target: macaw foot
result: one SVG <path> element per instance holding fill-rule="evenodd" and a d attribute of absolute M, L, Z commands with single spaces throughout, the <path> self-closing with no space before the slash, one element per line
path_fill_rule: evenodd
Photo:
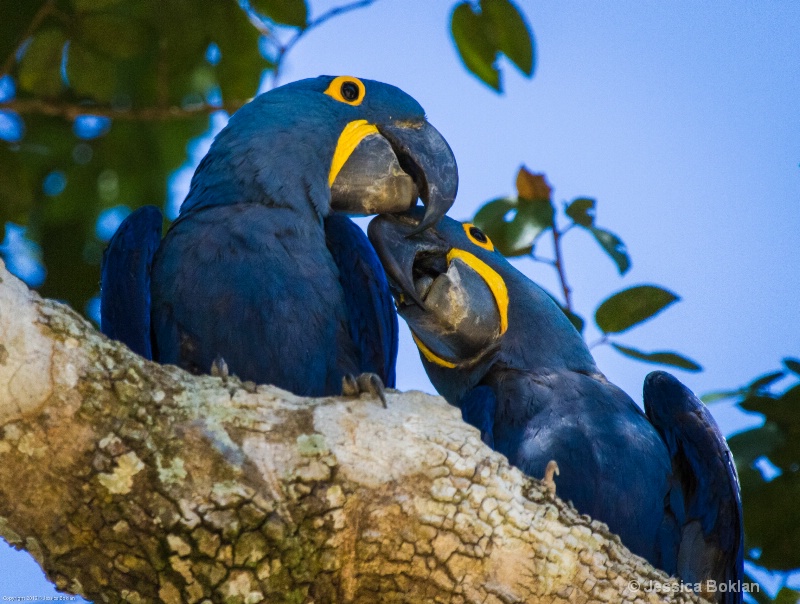
<path fill-rule="evenodd" d="M 210 371 L 210 375 L 215 377 L 219 377 L 224 379 L 229 377 L 229 369 L 227 364 L 223 358 L 218 354 L 211 365 Z"/>
<path fill-rule="evenodd" d="M 558 476 L 560 473 L 556 460 L 550 460 L 547 464 L 542 482 L 550 494 L 555 495 L 556 493 L 556 486 L 554 476 Z"/>
<path fill-rule="evenodd" d="M 342 381 L 342 395 L 356 397 L 364 393 L 370 394 L 380 399 L 384 408 L 388 408 L 387 405 L 384 385 L 380 377 L 374 373 L 363 373 L 357 376 L 350 374 L 344 375 Z"/>

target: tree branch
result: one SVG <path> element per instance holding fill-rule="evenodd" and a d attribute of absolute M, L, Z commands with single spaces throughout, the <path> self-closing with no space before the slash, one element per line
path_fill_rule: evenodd
<path fill-rule="evenodd" d="M 186 119 L 195 117 L 199 115 L 207 115 L 222 110 L 232 114 L 248 101 L 238 100 L 226 102 L 219 106 L 200 104 L 187 107 L 148 107 L 136 109 L 119 109 L 109 105 L 81 104 L 50 101 L 39 99 L 14 99 L 7 102 L 0 103 L 0 110 L 8 110 L 23 114 L 36 114 L 73 120 L 77 117 L 83 115 L 94 115 L 108 117 L 119 120 L 152 121 L 162 121 L 176 119 Z"/>
<path fill-rule="evenodd" d="M 162 602 L 424 602 L 700 602 L 694 595 L 633 590 L 630 583 L 667 582 L 667 577 L 628 552 L 605 526 L 580 515 L 480 443 L 479 433 L 461 421 L 458 412 L 439 398 L 415 392 L 390 394 L 388 411 L 375 400 L 337 398 L 303 399 L 275 388 L 210 377 L 193 377 L 177 368 L 150 363 L 97 333 L 90 324 L 64 305 L 37 297 L 0 264 L 0 536 L 31 553 L 59 588 L 99 601 Z"/>

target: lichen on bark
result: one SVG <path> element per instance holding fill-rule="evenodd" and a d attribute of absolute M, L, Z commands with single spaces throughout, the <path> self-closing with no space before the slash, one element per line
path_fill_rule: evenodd
<path fill-rule="evenodd" d="M 604 525 L 579 514 L 482 444 L 479 437 L 444 400 L 417 392 L 389 392 L 387 409 L 369 397 L 304 399 L 278 389 L 227 378 L 190 376 L 177 368 L 150 363 L 104 337 L 68 307 L 37 297 L 0 267 L 0 535 L 15 546 L 29 550 L 60 589 L 101 602 L 483 602 L 699 602 L 687 593 L 660 594 L 630 588 L 631 582 L 668 581 L 667 577 L 630 553 Z"/>

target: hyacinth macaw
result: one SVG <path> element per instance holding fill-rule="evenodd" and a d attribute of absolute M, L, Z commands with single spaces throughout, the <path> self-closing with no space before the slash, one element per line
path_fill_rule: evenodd
<path fill-rule="evenodd" d="M 147 358 L 180 366 L 194 373 L 229 372 L 245 380 L 274 384 L 303 396 L 341 394 L 343 379 L 353 387 L 357 376 L 377 377 L 387 386 L 394 386 L 397 345 L 397 321 L 384 273 L 367 238 L 355 224 L 340 213 L 367 214 L 403 211 L 415 205 L 419 196 L 426 207 L 422 230 L 446 213 L 455 198 L 458 179 L 454 156 L 443 136 L 427 122 L 422 106 L 395 86 L 348 76 L 324 76 L 288 84 L 260 95 L 237 111 L 218 135 L 197 168 L 177 219 L 161 240 L 162 215 L 155 207 L 144 207 L 128 216 L 108 245 L 101 273 L 101 323 L 103 332 Z M 370 391 L 374 378 L 356 386 Z"/>
<path fill-rule="evenodd" d="M 432 384 L 447 401 L 460 408 L 464 419 L 479 429 L 485 443 L 508 457 L 509 461 L 531 476 L 542 477 L 552 459 L 561 471 L 555 482 L 558 494 L 582 512 L 606 523 L 633 552 L 687 583 L 741 581 L 743 570 L 743 540 L 741 502 L 737 476 L 731 453 L 713 418 L 698 399 L 673 376 L 659 371 L 648 374 L 644 386 L 645 412 L 599 371 L 584 341 L 552 298 L 499 254 L 488 237 L 476 227 L 444 217 L 436 227 L 418 233 L 422 213 L 413 210 L 405 214 L 377 217 L 369 224 L 369 236 L 385 269 L 401 316 L 407 321 Z M 741 592 L 710 590 L 704 596 L 725 603 L 741 602 Z"/>

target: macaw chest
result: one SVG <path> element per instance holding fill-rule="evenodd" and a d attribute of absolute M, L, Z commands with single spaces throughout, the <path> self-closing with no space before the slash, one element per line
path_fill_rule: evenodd
<path fill-rule="evenodd" d="M 200 211 L 195 218 L 179 220 L 166 236 L 153 265 L 153 328 L 159 362 L 175 363 L 193 372 L 207 373 L 217 356 L 223 358 L 232 374 L 259 383 L 271 383 L 305 396 L 340 393 L 342 372 L 354 372 L 354 348 L 346 328 L 344 300 L 336 268 L 325 245 L 323 229 L 295 225 L 290 212 L 259 207 L 229 206 Z"/>

